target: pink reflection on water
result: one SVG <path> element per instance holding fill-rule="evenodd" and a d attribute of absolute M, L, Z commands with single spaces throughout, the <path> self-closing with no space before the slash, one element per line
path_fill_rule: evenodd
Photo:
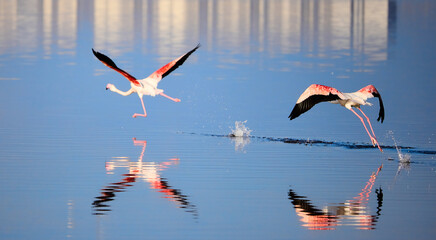
<path fill-rule="evenodd" d="M 321 210 L 314 206 L 306 197 L 297 195 L 291 188 L 288 192 L 289 198 L 291 200 L 297 215 L 299 216 L 303 226 L 310 230 L 336 230 L 338 226 L 354 226 L 359 229 L 366 230 L 370 230 L 375 229 L 375 225 L 380 214 L 383 195 L 381 188 L 376 190 L 378 206 L 376 215 L 371 215 L 368 206 L 369 197 L 376 179 L 383 166 L 382 164 L 375 173 L 374 171 L 370 177 L 365 186 L 358 195 L 351 200 L 348 200 L 343 203 L 328 205 Z"/>
<path fill-rule="evenodd" d="M 175 157 L 171 158 L 164 162 L 148 162 L 143 160 L 147 144 L 147 141 L 133 138 L 134 145 L 142 147 L 141 153 L 136 162 L 130 161 L 128 157 L 115 157 L 105 165 L 107 174 L 114 174 L 114 170 L 118 168 L 127 169 L 129 173 L 121 175 L 124 177 L 120 182 L 111 183 L 103 188 L 100 196 L 96 197 L 96 199 L 93 203 L 94 210 L 94 215 L 104 215 L 104 212 L 111 211 L 110 206 L 106 203 L 115 200 L 116 194 L 126 191 L 128 187 L 133 186 L 133 183 L 138 182 L 139 179 L 149 183 L 150 188 L 164 195 L 163 198 L 175 203 L 178 208 L 182 208 L 191 213 L 196 217 L 198 216 L 196 206 L 190 203 L 187 196 L 182 194 L 181 190 L 173 188 L 166 179 L 161 176 L 161 172 L 171 167 L 171 166 L 179 164 L 179 158 Z"/>

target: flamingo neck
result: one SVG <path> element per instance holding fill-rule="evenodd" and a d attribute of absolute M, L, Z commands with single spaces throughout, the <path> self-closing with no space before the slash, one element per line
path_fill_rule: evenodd
<path fill-rule="evenodd" d="M 133 89 L 132 88 L 129 90 L 125 92 L 122 91 L 118 89 L 113 85 L 111 85 L 113 86 L 108 89 L 111 90 L 113 92 L 115 92 L 121 95 L 126 96 L 127 96 L 133 93 Z"/>

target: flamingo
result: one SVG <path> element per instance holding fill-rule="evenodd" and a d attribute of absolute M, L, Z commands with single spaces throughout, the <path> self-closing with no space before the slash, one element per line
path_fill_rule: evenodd
<path fill-rule="evenodd" d="M 379 100 L 380 109 L 377 121 L 381 121 L 382 124 L 384 120 L 384 108 L 382 98 L 378 91 L 373 85 L 369 85 L 353 93 L 343 93 L 334 88 L 317 84 L 312 84 L 302 93 L 288 118 L 292 120 L 309 110 L 315 105 L 321 102 L 328 102 L 341 105 L 351 111 L 359 118 L 362 123 L 372 142 L 373 146 L 377 145 L 378 149 L 383 152 L 376 138 L 370 120 L 360 108 L 361 105 L 367 105 L 372 106 L 372 104 L 366 101 L 369 98 L 377 97 Z M 370 133 L 362 117 L 354 111 L 352 107 L 357 108 L 363 115 L 366 119 L 371 129 L 372 135 Z"/>
<path fill-rule="evenodd" d="M 148 95 L 153 96 L 160 95 L 169 99 L 175 102 L 180 102 L 181 100 L 177 98 L 173 98 L 163 93 L 165 91 L 157 88 L 158 83 L 165 77 L 184 63 L 191 54 L 200 47 L 199 43 L 195 48 L 185 54 L 165 65 L 156 71 L 146 78 L 139 80 L 123 70 L 117 67 L 117 66 L 110 58 L 103 54 L 92 49 L 93 53 L 103 64 L 112 69 L 120 73 L 130 81 L 131 87 L 128 91 L 124 92 L 116 88 L 113 84 L 109 83 L 107 84 L 106 89 L 119 94 L 123 96 L 127 96 L 135 92 L 137 93 L 141 101 L 142 107 L 145 114 L 134 113 L 132 117 L 135 118 L 138 116 L 146 117 L 147 115 L 145 107 L 143 100 L 143 95 Z"/>
<path fill-rule="evenodd" d="M 143 161 L 144 156 L 147 145 L 147 141 L 133 138 L 133 142 L 134 146 L 141 146 L 142 150 L 136 162 L 133 162 L 124 158 L 113 157 L 113 160 L 106 162 L 106 170 L 108 174 L 112 173 L 115 168 L 128 168 L 128 173 L 121 175 L 125 177 L 120 181 L 113 183 L 111 183 L 102 189 L 100 196 L 99 195 L 93 203 L 95 210 L 94 215 L 104 215 L 104 212 L 111 211 L 108 202 L 115 200 L 116 195 L 120 192 L 124 192 L 136 182 L 140 179 L 144 180 L 150 184 L 150 188 L 165 195 L 162 197 L 176 203 L 179 207 L 192 214 L 197 219 L 198 213 L 196 206 L 189 201 L 189 197 L 185 195 L 178 189 L 172 187 L 165 178 L 161 176 L 161 172 L 173 165 L 179 164 L 179 158 L 175 157 L 168 159 L 171 161 L 160 162 L 162 163 Z"/>
<path fill-rule="evenodd" d="M 293 205 L 296 212 L 304 226 L 311 230 L 335 230 L 337 226 L 344 226 L 349 225 L 358 226 L 359 229 L 366 230 L 372 230 L 374 227 L 380 215 L 381 208 L 383 203 L 383 193 L 381 188 L 375 190 L 377 197 L 377 210 L 376 214 L 370 214 L 368 203 L 372 189 L 379 173 L 383 169 L 383 164 L 376 170 L 378 171 L 372 173 L 365 186 L 357 196 L 350 200 L 337 204 L 330 204 L 321 209 L 312 204 L 312 202 L 304 196 L 299 195 L 291 188 L 288 193 L 289 199 Z"/>

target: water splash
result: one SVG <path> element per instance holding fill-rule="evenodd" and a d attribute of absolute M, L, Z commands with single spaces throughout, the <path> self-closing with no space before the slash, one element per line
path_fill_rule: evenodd
<path fill-rule="evenodd" d="M 397 172 L 394 179 L 395 179 L 396 182 L 396 179 L 400 174 L 403 169 L 407 170 L 408 171 L 410 170 L 411 156 L 410 154 L 403 154 L 401 151 L 401 147 L 399 147 L 394 137 L 394 135 L 393 131 L 389 131 L 388 134 L 389 135 L 390 135 L 394 143 L 395 148 L 397 151 L 399 162 Z"/>
<path fill-rule="evenodd" d="M 232 132 L 227 137 L 231 137 L 233 142 L 235 143 L 235 151 L 240 151 L 245 153 L 244 147 L 250 143 L 250 133 L 253 131 L 249 129 L 249 128 L 244 125 L 248 121 L 247 120 L 243 121 L 235 121 L 235 129 L 231 129 Z"/>
<path fill-rule="evenodd" d="M 250 133 L 253 131 L 251 130 L 245 126 L 245 123 L 248 121 L 246 120 L 244 121 L 235 121 L 235 129 L 231 129 L 232 132 L 228 135 L 231 137 L 250 137 Z"/>
<path fill-rule="evenodd" d="M 397 150 L 398 158 L 401 164 L 402 163 L 410 163 L 411 157 L 411 155 L 409 154 L 404 154 L 401 152 L 401 148 L 398 145 L 394 137 L 394 135 L 393 131 L 389 131 L 389 133 L 388 133 L 391 137 L 394 143 L 395 149 Z"/>

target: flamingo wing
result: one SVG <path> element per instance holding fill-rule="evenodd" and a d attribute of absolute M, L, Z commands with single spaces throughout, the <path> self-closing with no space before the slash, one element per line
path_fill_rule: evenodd
<path fill-rule="evenodd" d="M 200 46 L 200 44 L 198 44 L 195 48 L 183 55 L 167 64 L 162 67 L 150 75 L 148 78 L 150 78 L 156 81 L 156 84 L 163 78 L 170 74 L 172 72 L 184 63 L 193 52 L 197 50 Z"/>
<path fill-rule="evenodd" d="M 359 90 L 358 92 L 362 93 L 363 95 L 366 99 L 369 98 L 377 97 L 379 99 L 379 103 L 380 107 L 379 114 L 377 121 L 381 121 L 381 123 L 383 123 L 385 114 L 383 102 L 380 94 L 376 88 L 373 85 L 369 85 Z"/>
<path fill-rule="evenodd" d="M 140 84 L 135 77 L 134 77 L 128 73 L 121 69 L 117 67 L 117 65 L 107 56 L 103 54 L 92 49 L 93 53 L 97 58 L 99 60 L 105 65 L 110 68 L 118 72 L 128 79 L 131 82 L 139 86 Z"/>
<path fill-rule="evenodd" d="M 313 205 L 309 199 L 308 200 L 306 196 L 301 196 L 297 194 L 291 188 L 288 193 L 288 198 L 294 206 L 294 208 L 297 208 L 303 210 L 303 213 L 313 216 L 322 215 L 326 214 L 320 209 L 319 209 Z"/>
<path fill-rule="evenodd" d="M 340 99 L 346 99 L 344 95 L 341 92 L 334 88 L 322 85 L 317 84 L 313 84 L 307 88 L 298 99 L 296 104 L 288 117 L 291 120 L 297 117 L 311 109 L 315 105 L 321 102 L 333 101 Z"/>

